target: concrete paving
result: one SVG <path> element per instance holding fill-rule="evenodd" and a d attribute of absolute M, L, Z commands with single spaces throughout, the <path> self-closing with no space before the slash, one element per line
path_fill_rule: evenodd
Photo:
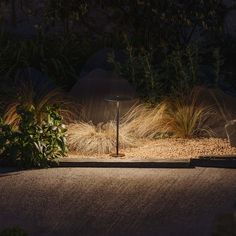
<path fill-rule="evenodd" d="M 34 170 L 15 172 L 8 172 L 4 169 L 0 169 L 0 230 L 9 226 L 18 225 L 25 229 L 33 236 L 52 236 L 56 235 L 65 236 L 96 235 L 101 236 L 112 235 L 129 236 L 162 236 L 177 235 L 206 236 L 211 235 L 215 220 L 221 214 L 233 212 L 236 201 L 236 169 L 203 168 L 187 169 L 153 169 L 89 168 L 53 168 L 55 169 Z"/>

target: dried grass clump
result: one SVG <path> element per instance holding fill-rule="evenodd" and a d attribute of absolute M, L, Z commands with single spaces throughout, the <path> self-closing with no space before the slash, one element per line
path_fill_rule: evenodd
<path fill-rule="evenodd" d="M 166 132 L 165 116 L 167 115 L 165 113 L 166 109 L 166 105 L 165 103 L 161 103 L 155 106 L 154 106 L 147 104 L 141 104 L 132 108 L 127 114 L 123 117 L 121 126 L 124 132 L 128 133 L 134 137 L 137 138 L 147 138 L 149 139 L 154 138 L 159 134 L 165 134 Z"/>
<path fill-rule="evenodd" d="M 153 138 L 160 132 L 164 130 L 162 125 L 165 107 L 163 104 L 155 107 L 146 104 L 142 104 L 132 108 L 121 120 L 120 128 L 119 141 L 120 147 L 122 149 L 136 146 L 139 139 L 148 138 Z M 96 126 L 92 123 L 80 122 L 68 125 L 67 138 L 68 143 L 70 151 L 75 151 L 86 154 L 103 154 L 112 152 L 115 148 L 116 142 L 116 125 L 115 121 L 111 121 L 107 123 L 101 123 Z"/>
<path fill-rule="evenodd" d="M 35 91 L 32 84 L 24 82 L 18 87 L 12 89 L 15 90 L 15 95 L 9 98 L 8 99 L 8 103 L 4 113 L 4 121 L 8 124 L 13 125 L 11 126 L 17 127 L 19 122 L 19 116 L 17 113 L 17 106 L 22 105 L 28 107 L 34 106 L 36 111 L 37 120 L 40 122 L 43 120 L 44 111 L 47 106 L 52 105 L 59 105 L 59 111 L 63 118 L 65 123 L 71 122 L 78 118 L 79 114 L 79 111 L 75 109 L 73 102 L 68 98 L 64 94 L 60 89 L 42 90 Z"/>
<path fill-rule="evenodd" d="M 176 137 L 181 138 L 190 138 L 198 136 L 211 136 L 214 134 L 211 130 L 207 125 L 207 121 L 212 117 L 213 113 L 213 109 L 208 106 L 202 105 L 197 102 L 197 93 L 192 93 L 189 98 L 184 97 L 180 98 L 171 99 L 167 99 L 163 102 L 166 104 L 165 118 L 163 122 L 166 124 L 167 131 L 171 133 Z"/>
<path fill-rule="evenodd" d="M 213 132 L 207 125 L 208 120 L 214 116 L 215 112 L 211 107 L 201 104 L 198 100 L 199 90 L 194 90 L 187 96 L 177 97 L 164 99 L 162 102 L 155 106 L 144 104 L 139 105 L 133 108 L 126 114 L 122 120 L 122 126 L 123 130 L 136 138 L 148 138 L 150 139 L 159 137 L 167 137 L 171 135 L 175 137 L 184 138 L 191 138 L 197 136 L 212 136 Z"/>
<path fill-rule="evenodd" d="M 103 154 L 110 153 L 115 150 L 116 140 L 116 127 L 114 120 L 107 123 L 101 123 L 97 125 L 91 123 L 81 122 L 68 125 L 67 137 L 68 145 L 70 150 L 85 154 Z M 121 148 L 134 147 L 135 145 L 135 139 L 130 136 L 121 128 L 120 130 L 119 143 Z"/>
<path fill-rule="evenodd" d="M 202 136 L 204 133 L 211 137 L 211 130 L 207 127 L 206 122 L 212 115 L 212 109 L 203 105 L 200 105 L 197 101 L 197 94 L 194 93 L 187 97 L 171 99 L 166 99 L 156 106 L 145 104 L 136 105 L 121 119 L 120 130 L 120 147 L 123 148 L 132 147 L 144 139 L 151 139 L 172 136 L 182 138 L 191 138 L 197 136 Z M 68 141 L 69 149 L 84 154 L 104 154 L 114 151 L 116 142 L 116 132 L 115 121 L 111 121 L 106 124 L 102 123 L 97 126 L 91 123 L 81 122 L 69 125 L 68 130 Z"/>

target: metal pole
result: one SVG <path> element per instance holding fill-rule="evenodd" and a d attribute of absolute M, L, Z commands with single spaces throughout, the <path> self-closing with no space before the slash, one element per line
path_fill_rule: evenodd
<path fill-rule="evenodd" d="M 119 101 L 117 101 L 117 130 L 116 145 L 116 154 L 118 157 L 119 153 L 119 120 L 120 106 Z"/>

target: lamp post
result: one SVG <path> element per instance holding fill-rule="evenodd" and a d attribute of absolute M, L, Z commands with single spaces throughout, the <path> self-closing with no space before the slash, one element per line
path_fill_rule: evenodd
<path fill-rule="evenodd" d="M 122 96 L 116 95 L 118 96 L 113 96 L 105 99 L 106 101 L 111 102 L 115 102 L 116 104 L 116 153 L 111 154 L 112 157 L 121 157 L 125 156 L 125 154 L 119 153 L 119 133 L 120 117 L 120 102 L 128 101 L 132 100 L 132 98 L 127 96 Z"/>

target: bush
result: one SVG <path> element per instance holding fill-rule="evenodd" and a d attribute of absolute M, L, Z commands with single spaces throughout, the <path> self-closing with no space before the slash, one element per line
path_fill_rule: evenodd
<path fill-rule="evenodd" d="M 58 112 L 58 108 L 51 106 L 46 108 L 44 112 L 46 117 L 42 121 L 42 123 L 38 123 L 36 115 L 35 108 L 32 106 L 29 108 L 27 108 L 20 106 L 16 109 L 20 117 L 19 125 L 17 129 L 13 129 L 12 126 L 5 124 L 1 120 L 0 129 L 1 130 L 0 137 L 0 157 L 7 160 L 15 164 L 19 161 L 20 165 L 25 168 L 36 167 L 48 167 L 51 163 L 57 161 L 58 157 L 64 156 L 67 150 L 66 145 L 65 133 L 66 131 L 65 127 L 62 123 L 62 119 Z"/>
<path fill-rule="evenodd" d="M 3 31 L 0 34 L 0 77 L 14 78 L 18 69 L 29 67 L 35 68 L 41 71 L 51 79 L 56 82 L 56 84 L 68 90 L 70 89 L 77 80 L 79 75 L 80 69 L 86 61 L 89 56 L 97 49 L 97 44 L 93 42 L 93 45 L 89 39 L 84 40 L 76 34 L 69 34 L 65 37 L 58 35 L 48 35 L 46 34 L 40 35 L 35 38 L 29 39 L 15 40 L 15 38 Z"/>
<path fill-rule="evenodd" d="M 199 103 L 197 99 L 198 94 L 198 90 L 194 90 L 186 96 L 177 96 L 166 98 L 156 105 L 141 104 L 133 108 L 123 117 L 122 122 L 121 128 L 126 135 L 131 135 L 138 139 L 143 138 L 147 138 L 151 139 L 156 138 L 164 138 L 172 136 L 180 138 L 191 138 L 195 136 L 212 136 L 212 131 L 207 125 L 207 121 L 212 117 L 213 113 L 213 109 L 204 105 Z"/>
<path fill-rule="evenodd" d="M 16 107 L 23 106 L 26 108 L 34 107 L 34 112 L 36 116 L 38 124 L 42 122 L 43 118 L 45 118 L 45 110 L 47 106 L 58 105 L 58 109 L 59 113 L 63 118 L 64 122 L 69 123 L 79 117 L 79 112 L 74 103 L 62 90 L 58 89 L 48 89 L 45 87 L 40 88 L 36 88 L 28 81 L 23 81 L 17 85 L 18 84 L 13 83 L 6 83 L 4 88 L 5 94 L 0 90 L 0 100 L 4 101 L 5 104 L 0 105 L 4 112 L 4 115 L 3 115 L 5 123 L 11 125 L 15 127 L 18 126 L 20 118 Z"/>
<path fill-rule="evenodd" d="M 127 56 L 127 61 L 124 63 L 115 62 L 113 54 L 109 57 L 109 61 L 114 64 L 116 71 L 134 85 L 141 99 L 153 103 L 161 101 L 164 97 L 169 96 L 174 94 L 178 96 L 180 94 L 187 93 L 192 90 L 194 86 L 199 84 L 199 68 L 200 62 L 199 53 L 199 49 L 197 45 L 190 45 L 185 48 L 178 47 L 159 61 L 155 58 L 154 51 L 151 49 L 147 50 L 134 48 L 127 39 L 127 46 L 125 52 Z"/>
<path fill-rule="evenodd" d="M 192 138 L 196 136 L 212 136 L 212 131 L 207 125 L 207 121 L 213 116 L 213 111 L 211 108 L 199 103 L 197 100 L 198 91 L 193 91 L 187 96 L 182 97 L 166 98 L 163 101 L 156 105 L 150 104 L 140 104 L 131 108 L 129 112 L 122 117 L 120 125 L 120 144 L 121 148 L 135 147 L 144 139 L 154 139 L 167 138 L 172 136 L 180 138 Z M 113 121 L 103 124 L 95 125 L 91 123 L 81 122 L 68 125 L 68 145 L 70 150 L 85 154 L 103 154 L 110 153 L 115 148 L 116 132 L 115 123 Z"/>
<path fill-rule="evenodd" d="M 115 122 L 111 121 L 107 123 L 101 123 L 97 125 L 91 123 L 81 122 L 68 125 L 68 145 L 70 150 L 79 152 L 85 154 L 104 154 L 112 152 L 115 147 L 116 143 L 116 127 Z M 135 139 L 121 127 L 120 132 L 120 147 L 123 148 L 131 147 L 135 146 Z"/>
<path fill-rule="evenodd" d="M 166 124 L 164 123 L 166 114 L 165 115 L 166 110 L 166 106 L 164 103 L 160 103 L 157 105 L 145 104 L 141 104 L 130 109 L 130 110 L 122 119 L 121 130 L 122 128 L 123 132 L 128 134 L 137 139 L 148 138 L 146 139 L 161 138 L 168 137 L 169 135 L 166 131 Z"/>
<path fill-rule="evenodd" d="M 188 96 L 178 97 L 166 99 L 163 103 L 166 105 L 165 115 L 166 113 L 163 123 L 166 124 L 166 130 L 171 133 L 176 137 L 181 138 L 191 138 L 195 136 L 200 136 L 204 135 L 211 136 L 213 131 L 207 126 L 207 121 L 211 118 L 213 114 L 213 110 L 211 108 L 197 102 L 197 92 L 193 92 Z"/>
<path fill-rule="evenodd" d="M 193 44 L 183 49 L 178 48 L 165 58 L 164 62 L 161 64 L 160 73 L 161 80 L 160 81 L 162 84 L 164 94 L 174 96 L 172 95 L 178 96 L 183 94 L 187 94 L 192 91 L 193 88 L 200 83 L 198 74 L 199 70 L 200 60 L 199 51 L 199 47 Z"/>
<path fill-rule="evenodd" d="M 120 63 L 116 61 L 114 55 L 109 55 L 108 61 L 113 64 L 115 69 L 118 74 L 125 78 L 131 83 L 135 86 L 137 92 L 140 98 L 153 102 L 160 99 L 163 94 L 160 81 L 160 75 L 158 70 L 154 63 L 153 58 L 153 52 L 143 49 L 138 49 L 133 46 L 125 36 L 126 48 L 124 51 L 127 57 L 126 63 Z"/>

